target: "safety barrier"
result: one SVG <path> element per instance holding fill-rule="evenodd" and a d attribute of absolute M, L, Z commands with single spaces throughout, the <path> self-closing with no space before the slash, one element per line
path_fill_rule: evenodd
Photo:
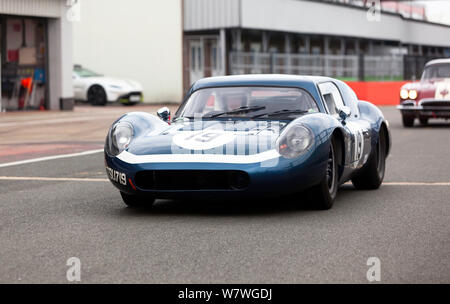
<path fill-rule="evenodd" d="M 345 82 L 353 89 L 360 100 L 365 100 L 370 102 L 376 105 L 398 105 L 400 99 L 399 94 L 401 86 L 409 81 L 394 81 L 382 82 L 370 81 L 366 82 L 352 81 Z"/>

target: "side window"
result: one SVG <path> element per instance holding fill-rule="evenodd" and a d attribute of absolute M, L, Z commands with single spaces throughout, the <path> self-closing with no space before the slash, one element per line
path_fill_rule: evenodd
<path fill-rule="evenodd" d="M 330 82 L 324 82 L 326 83 L 321 83 L 318 85 L 320 92 L 322 95 L 326 107 L 329 114 L 334 116 L 338 116 L 339 109 L 341 109 L 344 105 L 342 97 L 338 89 L 334 83 Z"/>
<path fill-rule="evenodd" d="M 344 101 L 344 105 L 349 107 L 350 108 L 352 113 L 352 117 L 357 118 L 359 117 L 358 98 L 352 88 L 351 88 L 346 84 L 340 81 L 336 81 L 335 83 L 337 86 L 339 90 Z"/>
<path fill-rule="evenodd" d="M 333 97 L 331 93 L 326 93 L 328 94 L 323 94 L 324 99 L 326 104 L 326 106 L 329 112 L 329 114 L 334 115 L 338 113 L 338 111 L 336 108 L 336 106 Z"/>

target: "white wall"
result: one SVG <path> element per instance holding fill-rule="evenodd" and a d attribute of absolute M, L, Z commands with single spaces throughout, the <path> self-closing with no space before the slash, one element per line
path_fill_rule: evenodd
<path fill-rule="evenodd" d="M 133 79 L 142 83 L 144 90 L 144 101 L 153 103 L 164 102 L 180 102 L 182 97 L 182 13 L 181 0 L 166 0 L 162 1 L 154 0 L 81 0 L 81 21 L 73 24 L 74 63 L 82 65 L 107 76 Z"/>
<path fill-rule="evenodd" d="M 49 109 L 54 110 L 60 109 L 60 99 L 73 98 L 73 88 L 72 77 L 73 57 L 72 52 L 73 48 L 72 43 L 72 22 L 68 21 L 65 16 L 69 8 L 65 5 L 61 4 L 61 18 L 52 18 L 48 19 L 48 63 L 49 69 L 48 73 L 49 77 Z"/>

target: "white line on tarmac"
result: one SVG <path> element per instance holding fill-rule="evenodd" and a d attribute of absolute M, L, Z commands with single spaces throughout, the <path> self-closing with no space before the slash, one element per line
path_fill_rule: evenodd
<path fill-rule="evenodd" d="M 4 180 L 25 181 L 72 181 L 93 182 L 108 182 L 109 180 L 105 178 L 66 178 L 60 177 L 62 178 L 56 177 L 22 177 L 14 176 L 16 177 L 10 176 L 0 176 L 0 180 Z"/>
<path fill-rule="evenodd" d="M 44 161 L 57 159 L 66 158 L 88 155 L 103 152 L 103 149 L 97 149 L 95 150 L 90 150 L 82 152 L 67 154 L 57 155 L 31 159 L 25 160 L 6 163 L 0 164 L 0 168 L 31 163 Z"/>
<path fill-rule="evenodd" d="M 27 181 L 70 181 L 93 182 L 107 182 L 110 181 L 106 178 L 83 178 L 61 177 L 32 177 L 10 176 L 0 176 L 0 180 L 4 180 Z M 394 186 L 450 186 L 450 182 L 386 182 L 381 185 Z"/>
<path fill-rule="evenodd" d="M 450 186 L 450 182 L 383 182 L 382 185 L 405 186 Z"/>
<path fill-rule="evenodd" d="M 69 118 L 71 117 L 63 118 L 50 119 L 40 120 L 25 121 L 17 122 L 10 122 L 0 123 L 0 128 L 5 127 L 25 126 L 32 125 L 41 125 L 48 124 L 65 123 L 85 121 L 104 119 L 109 119 L 114 120 L 114 118 L 116 118 L 120 116 L 120 114 L 112 114 L 110 115 L 93 116 L 85 117 L 77 117 Z"/>

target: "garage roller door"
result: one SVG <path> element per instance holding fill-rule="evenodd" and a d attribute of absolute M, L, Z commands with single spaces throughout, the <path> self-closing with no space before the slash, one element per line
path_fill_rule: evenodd
<path fill-rule="evenodd" d="M 61 13 L 61 6 L 66 4 L 66 0 L 0 0 L 0 14 L 6 14 L 27 16 L 50 17 L 60 17 Z"/>

